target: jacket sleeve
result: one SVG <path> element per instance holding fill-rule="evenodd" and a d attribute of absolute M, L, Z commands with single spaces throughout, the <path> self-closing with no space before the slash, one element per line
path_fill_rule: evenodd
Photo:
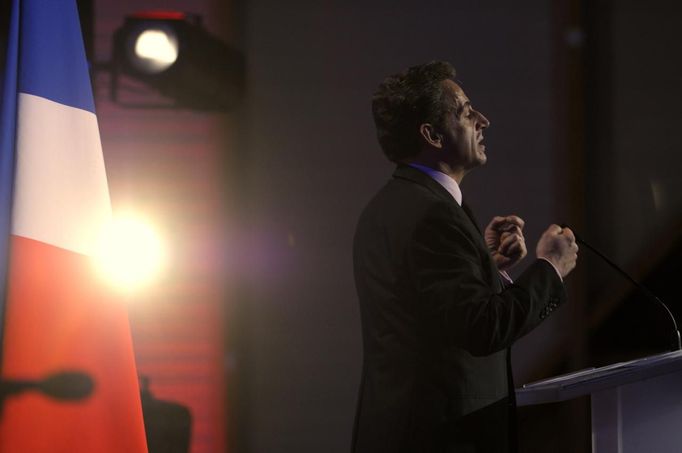
<path fill-rule="evenodd" d="M 499 292 L 495 292 L 490 280 L 485 278 L 485 266 L 489 266 L 482 254 L 487 253 L 459 224 L 451 207 L 439 204 L 431 208 L 416 226 L 408 250 L 409 271 L 416 291 L 417 312 L 433 335 L 476 356 L 485 356 L 509 347 L 517 340 L 535 327 L 567 299 L 563 283 L 550 264 L 543 260 L 535 260 L 516 281 Z"/>

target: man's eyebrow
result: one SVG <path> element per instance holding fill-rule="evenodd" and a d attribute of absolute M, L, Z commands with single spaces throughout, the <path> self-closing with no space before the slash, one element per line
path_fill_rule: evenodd
<path fill-rule="evenodd" d="M 456 113 L 459 115 L 466 107 L 470 107 L 471 109 L 471 104 L 469 100 L 467 100 L 463 103 L 461 103 L 460 104 L 459 99 L 457 99 L 457 103 L 458 105 L 456 109 Z"/>

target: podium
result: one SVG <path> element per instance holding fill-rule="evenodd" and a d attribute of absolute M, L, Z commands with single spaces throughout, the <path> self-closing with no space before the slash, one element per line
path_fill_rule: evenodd
<path fill-rule="evenodd" d="M 588 369 L 528 384 L 516 390 L 517 406 L 523 406 L 563 401 L 589 394 L 591 402 L 592 453 L 652 453 L 682 452 L 682 351 L 674 351 L 601 367 Z"/>

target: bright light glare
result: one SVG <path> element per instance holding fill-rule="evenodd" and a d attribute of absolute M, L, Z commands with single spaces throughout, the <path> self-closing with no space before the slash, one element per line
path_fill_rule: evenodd
<path fill-rule="evenodd" d="M 151 282 L 160 272 L 165 263 L 165 252 L 161 239 L 150 224 L 138 218 L 131 216 L 125 216 L 114 219 L 104 231 L 100 238 L 96 261 L 99 269 L 103 276 L 115 286 L 126 291 L 133 290 Z"/>
<path fill-rule="evenodd" d="M 157 29 L 150 29 L 142 32 L 138 37 L 135 43 L 135 53 L 137 57 L 144 59 L 151 60 L 150 63 L 154 64 L 156 70 L 160 71 L 172 65 L 176 60 L 178 56 L 178 48 L 177 41 L 174 36 L 163 30 Z"/>

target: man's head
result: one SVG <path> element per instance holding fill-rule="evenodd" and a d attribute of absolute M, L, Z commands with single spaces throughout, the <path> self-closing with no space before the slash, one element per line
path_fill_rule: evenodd
<path fill-rule="evenodd" d="M 389 159 L 395 162 L 406 162 L 422 160 L 438 162 L 454 168 L 460 168 L 465 172 L 474 167 L 486 163 L 485 148 L 481 143 L 483 129 L 489 126 L 488 120 L 473 108 L 469 100 L 455 80 L 455 69 L 447 62 L 432 62 L 410 68 L 405 72 L 386 78 L 375 93 L 371 102 L 380 145 Z"/>

